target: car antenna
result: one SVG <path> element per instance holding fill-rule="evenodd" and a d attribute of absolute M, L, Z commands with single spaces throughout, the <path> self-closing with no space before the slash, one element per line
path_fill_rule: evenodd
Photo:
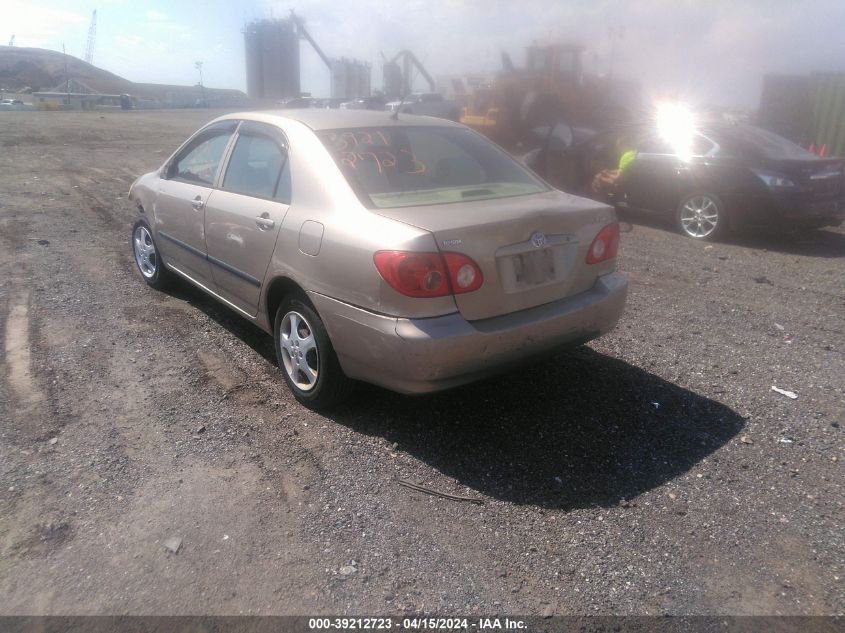
<path fill-rule="evenodd" d="M 401 110 L 402 106 L 403 106 L 406 95 L 403 95 L 400 100 L 400 102 L 397 108 L 392 114 L 390 118 L 393 120 L 398 120 L 399 113 Z"/>

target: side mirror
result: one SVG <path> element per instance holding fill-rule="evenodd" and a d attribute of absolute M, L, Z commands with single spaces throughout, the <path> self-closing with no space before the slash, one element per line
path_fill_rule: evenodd
<path fill-rule="evenodd" d="M 574 143 L 574 133 L 570 125 L 560 122 L 553 126 L 550 132 L 547 146 L 549 150 L 560 152 L 566 151 Z"/>

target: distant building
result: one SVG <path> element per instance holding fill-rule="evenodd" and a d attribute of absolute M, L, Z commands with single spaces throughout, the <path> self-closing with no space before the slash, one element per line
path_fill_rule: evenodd
<path fill-rule="evenodd" d="M 37 91 L 32 93 L 32 102 L 37 109 L 44 110 L 70 109 L 75 110 L 93 110 L 101 106 L 109 104 L 115 100 L 118 107 L 120 106 L 120 95 L 107 95 L 93 90 L 86 84 L 74 79 L 71 79 L 47 91 Z"/>
<path fill-rule="evenodd" d="M 133 108 L 143 109 L 154 108 L 181 108 L 205 106 L 210 107 L 238 107 L 248 105 L 249 101 L 243 92 L 237 90 L 206 88 L 202 91 L 199 86 L 186 86 L 159 84 L 130 83 L 131 92 L 124 95 L 98 92 L 85 83 L 72 79 L 53 88 L 49 91 L 37 92 L 32 93 L 33 104 L 37 109 L 49 110 L 62 109 L 83 110 L 120 109 L 127 97 Z"/>

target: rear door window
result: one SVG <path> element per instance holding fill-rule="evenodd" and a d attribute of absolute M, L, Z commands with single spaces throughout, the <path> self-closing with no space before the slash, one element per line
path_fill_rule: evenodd
<path fill-rule="evenodd" d="M 222 189 L 235 193 L 267 199 L 276 199 L 286 203 L 290 203 L 290 174 L 286 151 L 278 141 L 268 136 L 252 132 L 240 133 L 230 157 L 222 185 Z"/>

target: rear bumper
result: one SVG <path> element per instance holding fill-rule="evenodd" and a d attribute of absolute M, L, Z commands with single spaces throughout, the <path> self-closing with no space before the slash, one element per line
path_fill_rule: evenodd
<path fill-rule="evenodd" d="M 734 218 L 741 224 L 769 224 L 773 222 L 784 227 L 820 226 L 840 224 L 845 217 L 845 196 L 819 200 L 809 199 L 802 193 L 784 193 L 780 194 L 770 193 L 768 197 L 756 198 L 736 198 L 730 206 L 734 213 Z"/>
<path fill-rule="evenodd" d="M 775 201 L 777 205 L 779 215 L 786 220 L 800 221 L 805 220 L 812 221 L 830 218 L 841 220 L 845 217 L 845 196 L 821 200 L 792 200 L 788 198 L 775 197 Z"/>
<path fill-rule="evenodd" d="M 551 352 L 561 347 L 580 344 L 604 334 L 613 328 L 623 312 L 627 293 L 627 280 L 619 272 L 601 276 L 591 289 L 578 295 L 526 310 L 480 321 L 468 322 L 458 313 L 426 319 L 403 319 L 376 314 L 315 293 L 308 293 L 325 323 L 343 369 L 349 377 L 379 385 L 403 393 L 425 393 L 446 389 L 473 381 L 529 358 Z"/>

